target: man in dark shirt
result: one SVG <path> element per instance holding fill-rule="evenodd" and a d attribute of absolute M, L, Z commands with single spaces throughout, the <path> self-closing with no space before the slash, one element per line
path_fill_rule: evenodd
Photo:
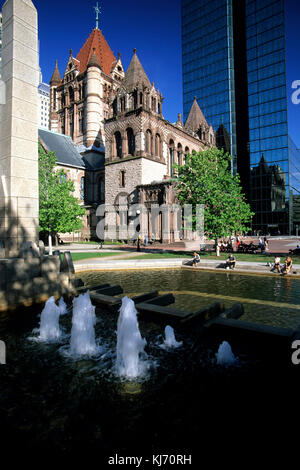
<path fill-rule="evenodd" d="M 235 267 L 236 260 L 234 256 L 232 255 L 234 254 L 230 254 L 230 255 L 226 261 L 226 269 L 234 269 Z"/>

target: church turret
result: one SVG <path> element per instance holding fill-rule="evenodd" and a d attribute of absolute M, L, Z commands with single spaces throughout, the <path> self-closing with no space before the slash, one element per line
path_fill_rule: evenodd
<path fill-rule="evenodd" d="M 133 49 L 133 56 L 122 83 L 118 92 L 117 101 L 115 108 L 115 113 L 125 112 L 141 108 L 155 113 L 156 114 L 162 114 L 162 104 L 163 98 L 158 89 L 155 89 L 154 83 L 151 84 L 147 76 L 137 55 L 137 50 Z"/>
<path fill-rule="evenodd" d="M 198 137 L 202 141 L 210 144 L 211 145 L 215 145 L 215 135 L 212 126 L 208 126 L 207 122 L 197 102 L 197 98 L 195 97 L 188 116 L 186 121 L 184 125 L 184 129 L 193 135 Z"/>
<path fill-rule="evenodd" d="M 58 116 L 57 111 L 58 107 L 57 98 L 57 94 L 56 90 L 59 85 L 60 85 L 61 81 L 61 77 L 59 72 L 57 60 L 56 61 L 55 66 L 50 82 L 50 129 L 56 132 L 58 132 Z"/>
<path fill-rule="evenodd" d="M 86 146 L 89 147 L 92 145 L 99 146 L 104 144 L 102 124 L 103 118 L 104 118 L 101 103 L 101 68 L 99 60 L 96 53 L 96 49 L 93 47 L 93 52 L 90 57 L 87 67 L 87 75 L 86 118 Z"/>

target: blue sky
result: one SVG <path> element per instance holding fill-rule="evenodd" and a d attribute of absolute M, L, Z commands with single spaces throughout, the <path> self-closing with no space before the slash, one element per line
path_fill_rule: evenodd
<path fill-rule="evenodd" d="M 131 60 L 133 47 L 137 49 L 138 56 L 149 78 L 160 90 L 165 98 L 163 106 L 163 113 L 165 118 L 172 122 L 176 121 L 178 112 L 182 113 L 181 39 L 180 0 L 153 0 L 149 2 L 145 0 L 98 0 L 101 10 L 99 26 L 115 55 L 120 52 L 125 71 Z M 44 82 L 49 82 L 57 58 L 61 74 L 63 74 L 70 48 L 76 56 L 95 25 L 95 13 L 93 8 L 96 4 L 96 0 L 33 0 L 39 15 L 40 64 L 42 69 Z M 289 116 L 289 130 L 296 144 L 300 149 L 300 134 L 299 130 L 300 114 L 300 105 L 294 105 L 291 101 L 291 83 L 295 80 L 300 80 L 300 62 L 299 58 L 300 36 L 299 20 L 300 14 L 300 0 L 287 0 L 287 84 Z M 0 5 L 5 2 L 0 0 Z"/>
<path fill-rule="evenodd" d="M 137 54 L 148 76 L 150 82 L 154 81 L 155 86 L 159 88 L 165 98 L 163 106 L 164 117 L 172 122 L 177 120 L 177 114 L 182 111 L 181 45 L 180 12 L 180 0 L 153 0 L 149 3 L 145 0 L 98 0 L 101 8 L 99 27 L 102 31 L 115 56 L 120 52 L 123 66 L 127 69 L 133 54 L 133 49 L 137 48 Z M 39 14 L 40 61 L 44 81 L 49 82 L 57 58 L 61 75 L 66 65 L 70 49 L 74 49 L 72 54 L 77 55 L 84 43 L 95 26 L 95 12 L 93 8 L 97 0 L 52 0 L 48 2 L 44 0 L 33 0 Z"/>

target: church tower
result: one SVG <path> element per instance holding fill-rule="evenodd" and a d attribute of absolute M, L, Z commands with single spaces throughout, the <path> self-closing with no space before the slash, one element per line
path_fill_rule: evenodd
<path fill-rule="evenodd" d="M 76 57 L 73 56 L 73 51 L 70 52 L 64 74 L 61 78 L 56 64 L 50 84 L 51 88 L 50 101 L 50 129 L 72 137 L 74 143 L 84 151 L 93 148 L 104 153 L 105 138 L 103 120 L 109 117 L 111 95 L 117 91 L 124 77 L 124 72 L 120 57 L 116 59 L 107 42 L 101 30 L 96 27 L 91 33 Z"/>
<path fill-rule="evenodd" d="M 61 81 L 61 77 L 59 72 L 57 60 L 56 61 L 55 67 L 50 81 L 50 129 L 55 132 L 58 132 L 58 119 L 57 108 L 58 110 L 57 101 L 57 93 L 56 88 L 60 85 Z"/>

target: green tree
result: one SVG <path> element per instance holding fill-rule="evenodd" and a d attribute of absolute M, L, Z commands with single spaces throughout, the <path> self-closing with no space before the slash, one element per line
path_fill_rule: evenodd
<path fill-rule="evenodd" d="M 65 233 L 79 230 L 82 226 L 82 217 L 85 213 L 85 209 L 81 206 L 76 198 L 72 194 L 74 191 L 74 183 L 66 178 L 65 170 L 54 170 L 57 164 L 57 160 L 54 152 L 46 152 L 39 142 L 39 230 L 48 233 L 50 250 L 52 249 L 52 235 L 59 233 Z"/>
<path fill-rule="evenodd" d="M 177 170 L 176 186 L 177 196 L 180 204 L 192 204 L 194 209 L 197 204 L 203 204 L 204 208 L 204 230 L 206 235 L 216 240 L 220 237 L 228 236 L 235 232 L 240 232 L 249 230 L 249 224 L 253 215 L 242 191 L 239 175 L 232 176 L 231 171 L 231 156 L 227 153 L 214 147 L 210 149 L 188 155 L 184 166 L 174 165 Z M 193 223 L 195 223 L 195 213 L 193 213 Z"/>

